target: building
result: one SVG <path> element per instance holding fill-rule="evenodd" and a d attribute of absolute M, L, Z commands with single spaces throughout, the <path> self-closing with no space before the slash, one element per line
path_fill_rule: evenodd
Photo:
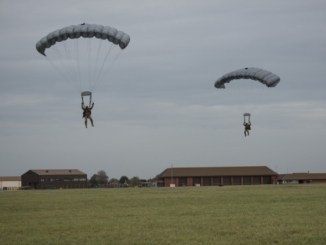
<path fill-rule="evenodd" d="M 168 187 L 171 186 L 196 186 L 239 185 L 247 185 L 270 184 L 276 184 L 278 174 L 265 166 L 243 166 L 241 167 L 195 167 L 173 168 L 168 168 L 158 175 L 158 186 Z"/>
<path fill-rule="evenodd" d="M 21 188 L 21 177 L 19 176 L 2 176 L 4 177 L 0 177 L 0 190 L 17 190 Z"/>
<path fill-rule="evenodd" d="M 44 189 L 72 188 L 87 188 L 87 175 L 81 171 L 76 169 L 41 169 L 37 170 L 30 170 L 25 173 L 21 176 L 22 186 L 23 188 Z"/>
<path fill-rule="evenodd" d="M 309 183 L 313 184 L 326 183 L 326 173 L 292 173 L 290 174 L 284 174 L 279 176 L 278 181 L 278 182 L 283 184 L 290 183 L 294 183 L 302 184 Z"/>

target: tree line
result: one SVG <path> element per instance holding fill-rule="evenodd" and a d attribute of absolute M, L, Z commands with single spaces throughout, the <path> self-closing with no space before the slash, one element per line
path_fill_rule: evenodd
<path fill-rule="evenodd" d="M 147 180 L 140 179 L 139 177 L 135 176 L 129 179 L 127 176 L 122 176 L 118 179 L 114 178 L 110 179 L 104 170 L 100 170 L 95 174 L 88 180 L 88 187 L 93 188 L 99 188 L 110 187 L 114 188 L 125 187 L 133 187 L 152 186 L 154 182 L 154 180 L 153 179 Z"/>

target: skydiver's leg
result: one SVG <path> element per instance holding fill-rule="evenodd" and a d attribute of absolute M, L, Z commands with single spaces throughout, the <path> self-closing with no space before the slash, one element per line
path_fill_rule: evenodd
<path fill-rule="evenodd" d="M 87 129 L 87 117 L 85 117 L 85 126 Z"/>
<path fill-rule="evenodd" d="M 93 121 L 92 117 L 89 117 L 92 127 L 94 127 Z"/>

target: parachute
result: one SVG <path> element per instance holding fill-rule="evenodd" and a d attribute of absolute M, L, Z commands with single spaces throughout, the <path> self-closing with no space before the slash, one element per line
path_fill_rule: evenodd
<path fill-rule="evenodd" d="M 60 42 L 68 39 L 74 39 L 82 37 L 87 38 L 93 38 L 93 37 L 109 41 L 120 46 L 121 50 L 127 47 L 130 41 L 130 36 L 127 34 L 114 28 L 108 26 L 104 26 L 95 24 L 82 24 L 80 25 L 72 25 L 52 32 L 38 41 L 36 45 L 36 48 L 39 53 L 45 56 L 45 50 L 53 46 L 56 42 Z"/>
<path fill-rule="evenodd" d="M 242 69 L 236 70 L 231 72 L 224 75 L 216 81 L 214 86 L 219 89 L 220 88 L 225 88 L 225 83 L 229 83 L 231 81 L 237 79 L 249 79 L 256 80 L 264 84 L 268 87 L 274 87 L 279 83 L 280 79 L 280 77 L 268 71 L 258 68 L 244 68 Z"/>
<path fill-rule="evenodd" d="M 61 77 L 81 93 L 82 101 L 84 97 L 88 99 L 90 104 L 92 101 L 92 93 L 97 83 L 104 77 L 108 80 L 112 77 L 106 75 L 109 69 L 118 58 L 122 50 L 126 48 L 130 41 L 130 36 L 123 32 L 112 27 L 95 24 L 83 24 L 77 25 L 72 25 L 55 30 L 51 32 L 39 40 L 36 44 L 36 50 L 45 57 Z M 115 47 L 119 47 L 117 50 Z"/>
<path fill-rule="evenodd" d="M 264 84 L 268 87 L 274 87 L 279 83 L 280 79 L 280 77 L 276 75 L 271 72 L 258 68 L 250 67 L 252 68 L 245 68 L 236 70 L 226 74 L 221 77 L 216 81 L 214 85 L 217 89 L 224 88 L 225 88 L 225 84 L 237 79 L 250 79 L 258 81 Z M 251 114 L 249 113 L 244 113 L 243 116 L 244 120 L 243 124 L 245 127 L 245 133 L 244 131 L 245 136 L 249 135 L 249 130 L 251 130 L 251 123 L 250 118 Z"/>

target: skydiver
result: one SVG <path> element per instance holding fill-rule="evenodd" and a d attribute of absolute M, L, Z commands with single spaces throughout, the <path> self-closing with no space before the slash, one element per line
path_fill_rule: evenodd
<path fill-rule="evenodd" d="M 245 128 L 244 129 L 244 134 L 246 138 L 247 134 L 249 137 L 249 132 L 251 129 L 251 125 L 250 121 L 248 122 L 244 122 L 243 124 Z"/>
<path fill-rule="evenodd" d="M 91 106 L 91 107 L 86 106 L 85 107 L 84 102 L 82 102 L 81 105 L 83 112 L 83 118 L 85 118 L 85 126 L 87 129 L 87 119 L 89 119 L 91 123 L 92 127 L 94 127 L 93 120 L 91 116 L 91 110 L 92 110 L 94 106 L 94 101 Z"/>

